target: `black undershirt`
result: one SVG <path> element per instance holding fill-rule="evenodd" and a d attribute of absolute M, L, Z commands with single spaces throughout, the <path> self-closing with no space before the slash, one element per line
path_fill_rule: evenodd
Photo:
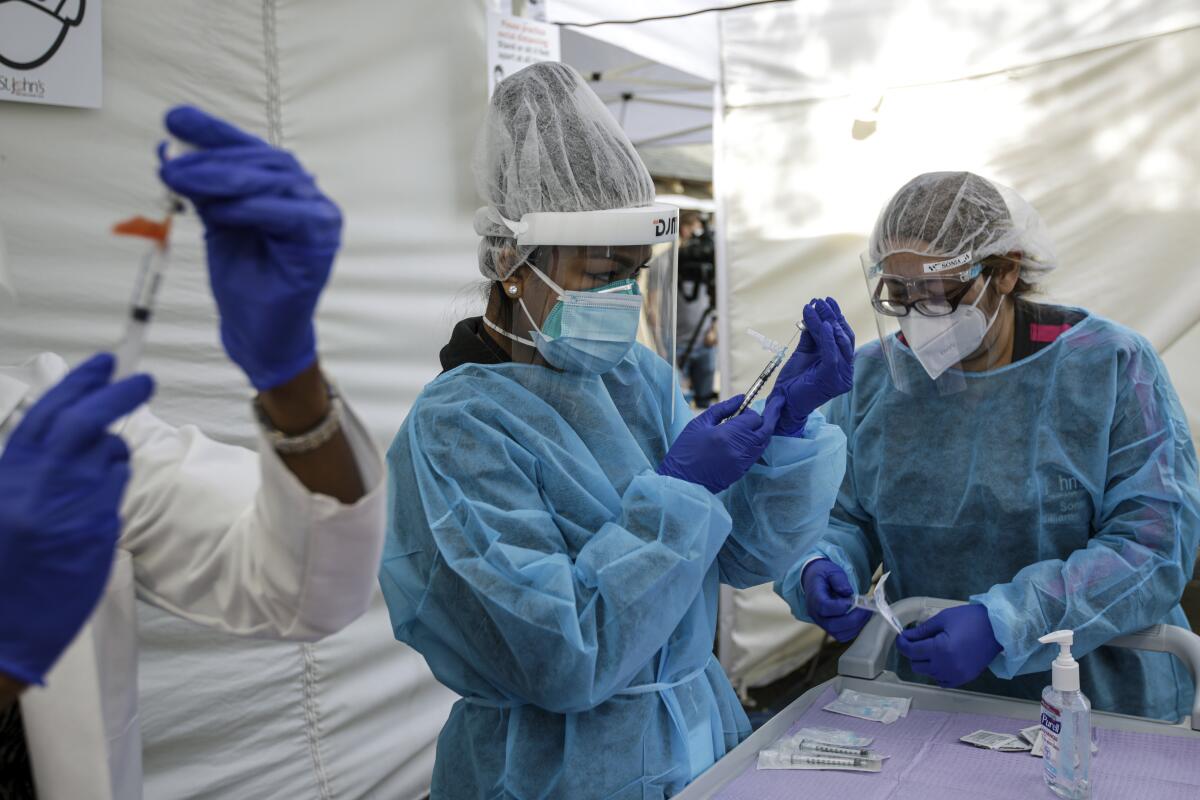
<path fill-rule="evenodd" d="M 483 324 L 482 317 L 470 317 L 462 320 L 456 324 L 450 340 L 442 349 L 439 356 L 443 372 L 449 371 L 463 364 L 469 363 L 480 364 L 492 364 L 509 363 L 512 359 L 499 344 L 494 341 Z"/>
<path fill-rule="evenodd" d="M 1012 361 L 1016 362 L 1024 359 L 1038 352 L 1053 343 L 1061 333 L 1083 320 L 1086 315 L 1079 311 L 1061 306 L 1029 302 L 1017 298 L 1014 302 L 1014 335 Z"/>

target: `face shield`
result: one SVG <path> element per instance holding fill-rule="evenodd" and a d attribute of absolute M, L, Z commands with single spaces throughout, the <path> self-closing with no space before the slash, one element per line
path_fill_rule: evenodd
<path fill-rule="evenodd" d="M 501 285 L 500 311 L 484 324 L 510 341 L 512 361 L 544 366 L 561 376 L 605 376 L 635 360 L 650 369 L 673 402 L 676 374 L 671 366 L 675 345 L 678 208 L 657 204 L 643 207 L 583 212 L 534 212 L 508 223 L 516 243 L 513 252 L 522 254 L 522 262 Z"/>
<path fill-rule="evenodd" d="M 912 395 L 949 394 L 965 389 L 970 372 L 990 370 L 1004 353 L 997 321 L 1005 297 L 993 287 L 993 270 L 967 252 L 951 258 L 906 251 L 893 253 L 877 263 L 865 252 L 860 259 L 885 358 L 896 389 Z"/>
<path fill-rule="evenodd" d="M 78 26 L 84 18 L 86 0 L 0 0 L 0 63 L 12 69 L 27 70 L 39 67 L 51 59 L 61 46 L 71 28 Z"/>

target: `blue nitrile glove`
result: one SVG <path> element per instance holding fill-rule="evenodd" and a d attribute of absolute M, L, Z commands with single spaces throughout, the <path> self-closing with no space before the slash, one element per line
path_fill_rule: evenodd
<path fill-rule="evenodd" d="M 738 395 L 708 408 L 686 426 L 671 446 L 658 469 L 659 474 L 684 480 L 703 486 L 716 495 L 741 478 L 757 461 L 771 441 L 782 405 L 782 400 L 768 401 L 762 415 L 750 409 L 722 424 L 723 420 L 738 409 L 744 395 Z"/>
<path fill-rule="evenodd" d="M 776 433 L 785 436 L 802 436 L 808 416 L 826 402 L 848 391 L 853 384 L 854 334 L 832 297 L 825 300 L 814 299 L 803 310 L 805 329 L 795 350 L 781 370 L 771 394 L 785 399 Z"/>
<path fill-rule="evenodd" d="M 313 315 L 339 249 L 342 224 L 341 212 L 317 187 L 314 180 L 291 155 L 197 109 L 184 106 L 170 110 L 165 124 L 172 135 L 200 149 L 168 160 L 160 144 L 161 178 L 170 189 L 191 201 L 205 227 L 210 282 L 219 310 L 222 342 L 230 358 L 239 365 L 259 392 L 284 384 L 312 365 L 317 357 Z"/>
<path fill-rule="evenodd" d="M 995 638 L 986 607 L 980 604 L 972 603 L 943 610 L 915 628 L 907 630 L 896 640 L 898 650 L 909 659 L 915 672 L 929 676 L 944 688 L 957 687 L 978 677 L 1003 649 Z"/>
<path fill-rule="evenodd" d="M 872 615 L 870 611 L 852 606 L 856 595 L 844 570 L 830 559 L 823 558 L 812 561 L 804 569 L 801 578 L 808 615 L 818 625 L 840 642 L 848 642 L 857 637 Z"/>
<path fill-rule="evenodd" d="M 108 426 L 146 401 L 154 389 L 150 378 L 141 374 L 109 385 L 115 362 L 111 355 L 98 355 L 75 369 L 36 403 L 9 437 L 0 460 L 0 672 L 24 683 L 39 683 L 91 614 L 108 580 L 120 531 L 119 505 L 130 474 L 128 450 L 123 440 L 107 432 Z"/>

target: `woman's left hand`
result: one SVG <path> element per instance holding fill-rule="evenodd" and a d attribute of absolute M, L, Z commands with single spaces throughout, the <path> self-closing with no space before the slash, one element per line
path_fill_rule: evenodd
<path fill-rule="evenodd" d="M 995 637 L 986 606 L 975 603 L 945 609 L 915 628 L 904 631 L 896 640 L 897 649 L 910 660 L 914 671 L 928 676 L 944 688 L 957 687 L 978 677 L 1003 649 Z"/>
<path fill-rule="evenodd" d="M 850 390 L 853 382 L 854 334 L 832 297 L 824 300 L 815 299 L 805 307 L 803 313 L 805 328 L 795 351 L 779 374 L 771 396 L 782 396 L 785 401 L 775 435 L 802 436 L 808 416 L 826 402 Z"/>
<path fill-rule="evenodd" d="M 184 106 L 170 110 L 165 121 L 170 133 L 196 150 L 167 160 L 164 146 L 159 148 L 161 180 L 174 192 L 190 199 L 204 225 L 210 284 L 220 312 L 221 339 L 230 358 L 237 363 L 260 392 L 284 385 L 308 369 L 318 360 L 313 316 L 341 243 L 342 217 L 336 205 L 318 189 L 315 180 L 291 154 L 274 147 L 220 119 L 195 108 Z"/>

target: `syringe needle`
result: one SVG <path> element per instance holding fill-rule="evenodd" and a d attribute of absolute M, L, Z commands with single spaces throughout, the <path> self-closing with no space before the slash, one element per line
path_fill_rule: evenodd
<path fill-rule="evenodd" d="M 726 418 L 723 422 L 740 415 L 749 407 L 778 367 L 782 364 L 784 357 L 794 341 L 804 330 L 803 322 L 797 322 L 795 332 L 785 345 L 778 350 L 752 384 L 738 408 L 731 416 Z"/>

